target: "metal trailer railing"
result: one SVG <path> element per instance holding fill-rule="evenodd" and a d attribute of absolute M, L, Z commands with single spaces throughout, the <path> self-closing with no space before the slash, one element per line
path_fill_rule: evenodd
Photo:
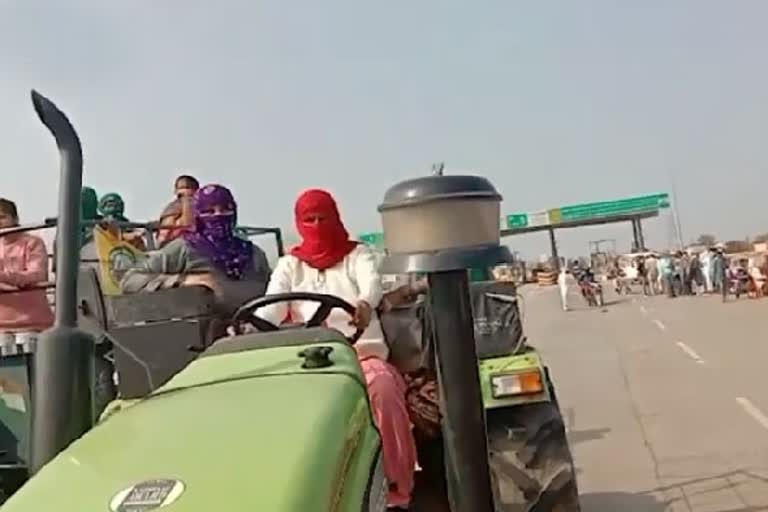
<path fill-rule="evenodd" d="M 249 239 L 260 236 L 270 235 L 274 237 L 276 253 L 278 258 L 285 255 L 284 241 L 281 228 L 272 227 L 260 227 L 243 225 L 237 227 L 238 233 Z M 155 238 L 155 234 L 162 230 L 167 228 L 159 224 L 159 222 L 110 222 L 121 229 L 141 229 L 146 231 L 144 237 L 147 251 L 157 250 L 157 246 Z M 46 218 L 42 223 L 26 224 L 0 230 L 0 238 L 17 233 L 24 233 L 48 229 L 53 229 L 57 227 L 57 217 Z M 54 293 L 55 288 L 54 279 L 47 282 L 42 282 L 37 285 L 24 288 L 24 290 L 4 289 L 0 286 L 0 295 L 35 290 L 47 290 L 49 302 L 53 308 L 55 304 Z M 55 253 L 48 253 L 49 263 L 49 271 L 53 276 L 54 272 Z M 80 258 L 80 264 L 96 264 L 101 263 L 99 259 Z M 103 224 L 103 221 L 83 221 L 83 226 L 94 227 Z M 174 229 L 180 229 L 177 225 Z"/>

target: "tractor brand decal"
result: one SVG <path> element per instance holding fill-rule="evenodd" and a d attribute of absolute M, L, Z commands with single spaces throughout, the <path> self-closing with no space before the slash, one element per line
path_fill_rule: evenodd
<path fill-rule="evenodd" d="M 157 479 L 143 481 L 123 490 L 114 496 L 110 503 L 110 508 L 112 512 L 147 512 L 165 507 L 176 501 L 185 490 L 183 482 L 173 479 Z"/>

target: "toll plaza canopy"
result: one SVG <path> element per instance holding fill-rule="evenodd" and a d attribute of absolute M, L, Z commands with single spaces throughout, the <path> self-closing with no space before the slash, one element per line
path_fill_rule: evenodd
<path fill-rule="evenodd" d="M 563 221 L 556 223 L 536 224 L 519 227 L 509 227 L 501 229 L 501 237 L 549 230 L 552 229 L 563 229 L 622 222 L 633 222 L 637 219 L 643 219 L 657 217 L 659 213 L 656 209 L 655 211 L 633 214 L 622 214 L 578 220 L 568 221 Z"/>
<path fill-rule="evenodd" d="M 657 216 L 660 210 L 670 206 L 668 193 L 654 194 L 627 198 L 618 200 L 576 204 L 534 212 L 508 214 L 504 220 L 505 226 L 502 230 L 502 235 L 511 235 L 537 231 L 621 222 L 630 222 L 640 219 L 649 218 Z"/>
<path fill-rule="evenodd" d="M 657 193 L 641 196 L 637 196 L 616 200 L 576 204 L 539 211 L 512 213 L 500 220 L 500 233 L 502 237 L 541 231 L 549 231 L 553 262 L 559 267 L 559 259 L 554 230 L 622 222 L 630 222 L 633 230 L 634 249 L 639 250 L 646 249 L 641 220 L 658 216 L 660 209 L 670 208 L 669 193 Z M 369 232 L 358 235 L 360 241 L 381 250 L 386 249 L 383 232 Z"/>
<path fill-rule="evenodd" d="M 532 232 L 620 222 L 635 222 L 644 219 L 658 216 L 660 209 L 670 208 L 669 193 L 658 193 L 642 196 L 638 196 L 617 200 L 575 204 L 541 211 L 513 213 L 502 219 L 500 228 L 502 236 L 521 234 Z M 358 235 L 359 240 L 367 244 L 377 247 L 384 248 L 384 237 L 382 232 L 368 232 Z"/>

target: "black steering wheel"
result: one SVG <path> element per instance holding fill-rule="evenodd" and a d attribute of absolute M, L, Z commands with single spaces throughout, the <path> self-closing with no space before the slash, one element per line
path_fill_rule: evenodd
<path fill-rule="evenodd" d="M 233 316 L 232 323 L 237 333 L 241 333 L 239 325 L 244 322 L 249 323 L 260 332 L 273 332 L 281 330 L 279 326 L 269 321 L 255 315 L 258 310 L 267 306 L 278 303 L 298 301 L 306 301 L 320 303 L 319 307 L 310 319 L 296 327 L 303 328 L 320 327 L 334 309 L 341 309 L 354 318 L 356 308 L 341 298 L 332 295 L 306 292 L 291 292 L 279 294 L 267 295 L 250 301 L 241 306 Z M 351 337 L 346 338 L 353 345 L 361 336 L 364 331 L 358 327 Z"/>

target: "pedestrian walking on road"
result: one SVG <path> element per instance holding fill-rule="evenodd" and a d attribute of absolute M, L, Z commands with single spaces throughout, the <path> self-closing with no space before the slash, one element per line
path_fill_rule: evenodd
<path fill-rule="evenodd" d="M 660 290 L 660 294 L 664 294 L 667 290 L 667 277 L 665 274 L 665 261 L 669 258 L 668 253 L 660 254 L 657 260 L 658 280 L 658 289 Z"/>
<path fill-rule="evenodd" d="M 649 281 L 648 274 L 648 270 L 645 259 L 641 256 L 636 259 L 636 266 L 639 279 L 641 283 L 644 297 L 651 295 L 651 287 Z"/>
<path fill-rule="evenodd" d="M 656 295 L 658 292 L 659 275 L 658 262 L 656 257 L 653 253 L 646 258 L 645 262 L 645 266 L 650 289 L 651 295 Z"/>
<path fill-rule="evenodd" d="M 690 263 L 689 254 L 682 252 L 678 252 L 676 259 L 676 271 L 678 282 L 678 295 L 691 295 L 690 278 Z"/>
<path fill-rule="evenodd" d="M 705 282 L 702 270 L 701 261 L 698 254 L 694 254 L 691 256 L 689 269 L 690 271 L 690 277 L 689 275 L 691 293 L 695 295 L 699 295 L 706 291 L 705 286 Z"/>
<path fill-rule="evenodd" d="M 569 271 L 566 266 L 563 266 L 558 277 L 558 283 L 560 292 L 562 307 L 564 311 L 568 311 L 568 304 L 567 300 L 568 292 Z"/>
<path fill-rule="evenodd" d="M 659 259 L 660 275 L 662 282 L 662 288 L 669 298 L 676 298 L 676 289 L 674 277 L 675 276 L 674 261 L 672 255 L 666 251 Z"/>
<path fill-rule="evenodd" d="M 702 276 L 704 279 L 704 288 L 706 293 L 710 293 L 714 291 L 713 266 L 714 248 L 710 247 L 707 251 L 703 252 L 700 258 L 701 264 Z"/>
<path fill-rule="evenodd" d="M 727 293 L 726 270 L 726 262 L 722 250 L 716 249 L 713 256 L 711 269 L 712 275 L 713 288 L 715 292 L 721 291 L 725 295 Z M 723 290 L 724 286 L 726 290 Z"/>

